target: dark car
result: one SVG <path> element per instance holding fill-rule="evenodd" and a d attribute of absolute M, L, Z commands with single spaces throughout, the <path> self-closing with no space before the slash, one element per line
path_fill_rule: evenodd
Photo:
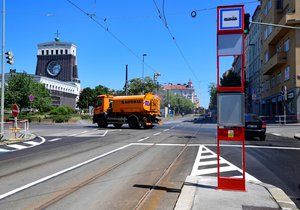
<path fill-rule="evenodd" d="M 261 141 L 264 141 L 266 137 L 266 126 L 265 122 L 263 122 L 261 118 L 258 116 L 254 114 L 246 114 L 245 116 L 245 120 L 246 138 L 248 138 L 259 137 Z"/>

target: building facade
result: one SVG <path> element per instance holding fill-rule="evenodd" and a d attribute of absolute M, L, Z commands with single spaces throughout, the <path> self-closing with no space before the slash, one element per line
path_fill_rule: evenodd
<path fill-rule="evenodd" d="M 191 80 L 189 80 L 188 84 L 171 84 L 164 85 L 162 86 L 163 90 L 168 91 L 176 95 L 180 95 L 186 98 L 187 99 L 191 100 L 191 102 L 195 104 L 195 108 L 198 108 L 200 105 L 199 99 L 198 99 L 194 88 Z"/>
<path fill-rule="evenodd" d="M 261 51 L 261 41 L 260 37 L 261 33 L 261 25 L 255 24 L 251 24 L 250 28 L 250 32 L 246 38 L 245 44 L 246 62 L 246 79 L 247 83 L 246 90 L 247 99 L 246 104 L 246 109 L 249 113 L 253 113 L 261 116 L 261 76 L 262 78 L 261 69 L 261 61 L 260 57 Z M 258 5 L 252 17 L 252 21 L 261 22 L 261 7 Z"/>
<path fill-rule="evenodd" d="M 34 79 L 39 82 L 45 84 L 46 89 L 48 89 L 50 93 L 52 101 L 52 105 L 56 106 L 67 105 L 76 108 L 76 104 L 79 98 L 80 90 L 80 81 L 78 77 L 77 60 L 77 47 L 73 43 L 67 42 L 60 42 L 57 37 L 54 42 L 49 42 L 38 44 L 37 59 L 36 71 Z"/>
<path fill-rule="evenodd" d="M 284 115 L 284 107 L 285 107 L 287 115 L 295 117 L 299 122 L 300 118 L 300 99 L 299 95 L 300 81 L 300 31 L 298 30 L 280 27 L 262 26 L 261 35 L 262 48 L 260 57 L 262 62 L 262 92 L 261 90 L 262 98 L 262 115 L 269 116 Z M 280 0 L 276 1 L 270 0 L 263 0 L 261 3 L 261 21 L 263 22 L 291 26 L 300 26 L 300 0 Z M 285 86 L 287 90 L 287 98 L 284 98 L 281 93 Z"/>
<path fill-rule="evenodd" d="M 268 119 L 276 119 L 285 113 L 290 121 L 300 121 L 300 31 L 289 28 L 266 25 L 251 24 L 250 32 L 246 39 L 246 77 L 249 86 L 246 92 L 251 96 L 248 104 L 249 111 L 264 116 Z M 259 5 L 253 15 L 252 20 L 256 22 L 271 23 L 280 25 L 300 27 L 300 0 L 261 0 Z M 287 90 L 284 98 L 283 90 Z"/>

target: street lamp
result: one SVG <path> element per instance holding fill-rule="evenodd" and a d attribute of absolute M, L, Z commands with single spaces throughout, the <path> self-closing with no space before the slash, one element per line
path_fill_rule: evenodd
<path fill-rule="evenodd" d="M 157 90 L 157 94 L 159 89 L 158 77 L 162 75 L 158 72 L 155 72 L 154 75 L 154 79 L 153 77 L 155 84 L 156 82 Z"/>
<path fill-rule="evenodd" d="M 142 77 L 144 80 L 144 57 L 148 55 L 147 54 L 143 54 L 142 57 Z"/>

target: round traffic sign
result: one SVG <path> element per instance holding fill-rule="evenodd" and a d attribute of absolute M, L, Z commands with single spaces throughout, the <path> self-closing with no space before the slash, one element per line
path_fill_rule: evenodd
<path fill-rule="evenodd" d="M 18 116 L 20 111 L 18 105 L 17 104 L 13 104 L 12 107 L 12 113 L 13 117 L 17 117 Z"/>

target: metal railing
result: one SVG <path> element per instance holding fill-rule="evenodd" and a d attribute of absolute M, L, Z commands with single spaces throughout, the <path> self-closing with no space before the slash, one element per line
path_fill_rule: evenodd
<path fill-rule="evenodd" d="M 27 120 L 16 120 L 18 121 L 14 121 L 4 122 L 3 125 L 4 128 L 3 133 L 0 133 L 1 138 L 2 137 L 1 141 L 5 141 L 24 140 L 28 139 L 31 136 L 29 128 L 29 121 Z"/>

